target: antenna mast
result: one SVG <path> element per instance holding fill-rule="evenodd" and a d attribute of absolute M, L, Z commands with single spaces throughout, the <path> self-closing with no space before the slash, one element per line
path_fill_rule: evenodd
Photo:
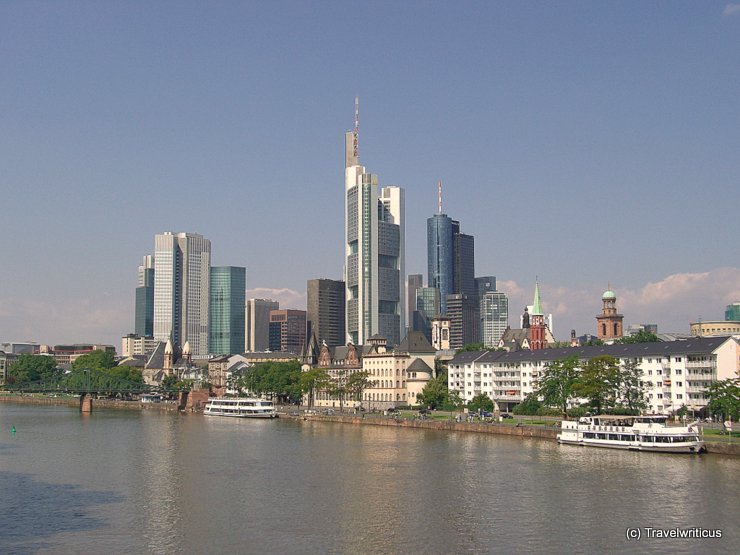
<path fill-rule="evenodd" d="M 359 100 L 357 95 L 355 101 L 355 125 L 353 135 L 353 155 L 357 163 L 359 163 Z"/>
<path fill-rule="evenodd" d="M 442 182 L 440 179 L 438 182 L 438 213 L 442 215 Z"/>

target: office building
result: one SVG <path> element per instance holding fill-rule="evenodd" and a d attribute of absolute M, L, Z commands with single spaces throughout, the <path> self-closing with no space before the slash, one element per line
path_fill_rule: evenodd
<path fill-rule="evenodd" d="M 249 299 L 246 306 L 245 341 L 246 352 L 264 352 L 269 350 L 269 332 L 270 312 L 279 309 L 279 302 L 268 299 Z"/>
<path fill-rule="evenodd" d="M 458 294 L 449 295 L 447 299 L 448 315 L 450 319 L 450 348 L 455 350 L 469 344 L 479 343 L 479 310 L 477 297 L 460 293 Z"/>
<path fill-rule="evenodd" d="M 432 319 L 440 314 L 441 305 L 439 289 L 432 287 L 419 287 L 416 292 L 416 309 L 414 313 L 414 318 L 412 330 L 422 332 L 431 344 L 432 339 Z"/>
<path fill-rule="evenodd" d="M 477 297 L 477 290 L 475 278 L 474 236 L 461 233 L 459 221 L 452 220 L 453 246 L 453 263 L 454 267 L 453 282 L 453 292 L 459 294 L 464 294 L 471 297 Z"/>
<path fill-rule="evenodd" d="M 480 320 L 481 336 L 482 342 L 486 348 L 493 348 L 497 347 L 508 325 L 508 299 L 505 293 L 493 290 L 486 290 L 480 298 Z"/>
<path fill-rule="evenodd" d="M 200 234 L 166 232 L 155 236 L 154 273 L 154 339 L 165 342 L 169 340 L 176 350 L 181 350 L 187 341 L 192 356 L 203 357 L 208 355 L 209 331 L 209 300 L 211 243 Z"/>
<path fill-rule="evenodd" d="M 427 248 L 428 270 L 428 286 L 439 288 L 442 314 L 448 312 L 447 297 L 452 294 L 463 294 L 473 299 L 478 297 L 477 287 L 475 279 L 474 252 L 474 236 L 461 233 L 460 228 L 460 222 L 451 218 L 442 212 L 442 185 L 439 181 L 438 188 L 439 192 L 438 213 L 427 219 Z"/>
<path fill-rule="evenodd" d="M 740 321 L 740 303 L 734 303 L 726 306 L 725 315 L 725 321 Z"/>
<path fill-rule="evenodd" d="M 292 353 L 296 354 L 301 353 L 306 344 L 306 331 L 307 324 L 306 315 L 306 311 L 296 310 L 274 310 L 270 312 L 269 331 L 269 350 Z"/>
<path fill-rule="evenodd" d="M 345 316 L 345 283 L 339 280 L 323 279 L 315 279 L 307 281 L 307 315 L 309 330 L 309 334 L 315 336 L 319 343 L 325 342 L 329 346 L 345 345 L 346 339 Z"/>
<path fill-rule="evenodd" d="M 427 219 L 428 286 L 439 290 L 441 303 L 441 313 L 447 313 L 447 296 L 454 292 L 453 282 L 454 278 L 454 263 L 452 221 L 446 214 L 439 213 Z"/>
<path fill-rule="evenodd" d="M 417 299 L 416 294 L 417 289 L 423 287 L 423 274 L 410 274 L 407 278 L 406 296 L 407 300 L 407 325 L 409 329 L 413 329 L 413 314 L 416 310 Z"/>
<path fill-rule="evenodd" d="M 379 334 L 387 339 L 390 345 L 400 344 L 401 327 L 406 322 L 404 249 L 405 237 L 404 214 L 405 210 L 404 191 L 401 187 L 389 186 L 378 190 L 378 179 L 376 175 L 367 173 L 365 167 L 359 164 L 357 100 L 356 103 L 355 129 L 345 134 L 345 237 L 346 329 L 347 339 L 354 344 L 362 344 L 370 337 Z"/>
<path fill-rule="evenodd" d="M 138 281 L 136 290 L 135 305 L 135 334 L 139 336 L 148 337 L 153 337 L 154 330 L 154 258 L 151 254 L 143 257 L 143 262 L 138 269 Z"/>
<path fill-rule="evenodd" d="M 246 269 L 242 267 L 225 266 L 227 267 L 212 267 L 210 274 L 210 295 L 209 308 L 210 312 L 209 337 L 209 353 L 221 355 L 240 354 L 245 351 L 245 307 L 246 285 Z"/>

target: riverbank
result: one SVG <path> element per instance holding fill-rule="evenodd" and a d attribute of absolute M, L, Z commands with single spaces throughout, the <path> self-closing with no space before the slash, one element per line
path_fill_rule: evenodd
<path fill-rule="evenodd" d="M 552 441 L 556 439 L 560 429 L 559 425 L 545 425 L 511 424 L 491 422 L 458 422 L 453 420 L 394 418 L 374 414 L 360 415 L 329 415 L 280 412 L 280 417 L 297 421 L 313 421 L 353 425 L 365 425 L 471 433 L 479 433 L 548 440 Z M 176 414 L 179 410 L 177 402 L 171 401 L 156 403 L 142 403 L 138 401 L 129 401 L 106 399 L 95 399 L 93 409 L 134 410 L 154 410 Z M 34 405 L 79 407 L 79 397 L 43 397 L 11 394 L 13 395 L 0 395 L 0 402 Z M 740 456 L 740 443 L 729 443 L 713 435 L 711 440 L 704 436 L 707 453 L 736 456 Z"/>

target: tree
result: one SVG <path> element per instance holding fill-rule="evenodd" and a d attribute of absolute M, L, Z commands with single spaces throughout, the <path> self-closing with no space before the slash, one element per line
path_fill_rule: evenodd
<path fill-rule="evenodd" d="M 72 370 L 79 370 L 86 369 L 95 370 L 106 370 L 115 367 L 114 352 L 110 351 L 94 350 L 77 358 L 72 364 Z"/>
<path fill-rule="evenodd" d="M 597 414 L 602 413 L 604 409 L 610 408 L 615 406 L 619 394 L 620 378 L 620 373 L 617 359 L 609 355 L 603 355 L 591 359 L 584 364 L 581 374 L 578 380 L 573 386 L 574 393 L 589 400 L 590 405 Z"/>
<path fill-rule="evenodd" d="M 301 373 L 300 380 L 301 391 L 309 396 L 309 407 L 313 407 L 316 392 L 329 386 L 330 379 L 326 371 L 321 368 L 314 368 Z"/>
<path fill-rule="evenodd" d="M 578 380 L 578 372 L 577 368 L 579 360 L 577 355 L 572 355 L 565 358 L 552 361 L 540 378 L 538 382 L 539 386 L 537 390 L 537 395 L 542 397 L 544 405 L 558 407 L 561 411 L 564 417 L 567 418 L 567 410 L 569 401 L 574 397 L 574 387 Z"/>
<path fill-rule="evenodd" d="M 531 393 L 526 396 L 524 400 L 515 406 L 512 411 L 516 415 L 536 415 L 542 407 L 542 405 L 537 398 L 536 393 Z"/>
<path fill-rule="evenodd" d="M 480 393 L 473 398 L 468 404 L 468 409 L 474 412 L 478 412 L 482 411 L 491 412 L 494 410 L 494 402 L 484 393 Z"/>
<path fill-rule="evenodd" d="M 361 403 L 364 390 L 372 387 L 372 383 L 368 378 L 370 374 L 366 371 L 356 371 L 351 373 L 347 379 L 346 387 L 350 399 Z"/>
<path fill-rule="evenodd" d="M 456 350 L 456 354 L 464 352 L 472 352 L 483 351 L 487 350 L 484 343 L 473 343 L 469 344 L 465 344 L 461 349 Z"/>
<path fill-rule="evenodd" d="M 642 372 L 639 367 L 639 362 L 635 359 L 625 361 L 619 371 L 619 396 L 622 403 L 632 414 L 637 414 L 641 410 L 647 408 L 647 402 L 641 380 Z"/>
<path fill-rule="evenodd" d="M 714 382 L 706 389 L 706 397 L 709 399 L 708 406 L 710 413 L 716 416 L 721 416 L 723 420 L 739 421 L 740 417 L 740 378 L 730 378 L 725 380 Z"/>
<path fill-rule="evenodd" d="M 445 373 L 435 378 L 432 378 L 426 385 L 417 397 L 417 404 L 428 407 L 432 409 L 440 408 L 447 404 L 449 400 L 449 395 L 447 383 L 447 377 Z"/>
<path fill-rule="evenodd" d="M 11 384 L 24 384 L 32 382 L 56 382 L 61 379 L 63 372 L 57 368 L 56 360 L 52 356 L 40 355 L 22 354 L 8 367 L 7 378 L 7 382 Z"/>
<path fill-rule="evenodd" d="M 658 336 L 654 333 L 643 330 L 639 330 L 637 333 L 623 337 L 614 343 L 628 344 L 647 343 L 658 342 L 659 340 Z"/>

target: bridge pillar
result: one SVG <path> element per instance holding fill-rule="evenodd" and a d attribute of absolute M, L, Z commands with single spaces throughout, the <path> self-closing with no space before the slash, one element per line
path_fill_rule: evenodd
<path fill-rule="evenodd" d="M 92 396 L 88 393 L 82 393 L 80 397 L 80 411 L 83 413 L 91 413 L 93 409 Z"/>

